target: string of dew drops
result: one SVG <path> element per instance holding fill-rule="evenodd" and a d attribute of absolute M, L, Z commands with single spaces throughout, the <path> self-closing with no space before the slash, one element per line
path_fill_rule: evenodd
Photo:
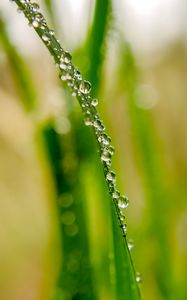
<path fill-rule="evenodd" d="M 111 142 L 111 138 L 106 132 L 105 127 L 97 111 L 98 99 L 91 96 L 91 83 L 83 78 L 78 68 L 73 65 L 71 54 L 63 49 L 54 35 L 54 31 L 48 27 L 45 18 L 39 11 L 39 7 L 38 3 L 27 0 L 10 0 L 18 5 L 18 11 L 23 13 L 28 20 L 30 26 L 32 26 L 41 38 L 53 57 L 60 72 L 59 76 L 61 81 L 68 86 L 73 96 L 77 97 L 78 100 L 84 115 L 84 121 L 85 125 L 91 127 L 97 140 L 100 154 L 100 158 L 103 165 L 104 174 L 108 189 L 114 203 L 121 230 L 124 237 L 126 237 L 127 232 L 126 217 L 125 211 L 129 203 L 128 197 L 121 194 L 119 190 L 116 187 L 116 175 L 112 168 L 112 157 L 114 153 L 114 148 Z M 134 246 L 132 240 L 129 240 L 127 244 L 130 252 Z M 136 273 L 136 282 L 140 282 L 141 278 L 140 273 Z"/>

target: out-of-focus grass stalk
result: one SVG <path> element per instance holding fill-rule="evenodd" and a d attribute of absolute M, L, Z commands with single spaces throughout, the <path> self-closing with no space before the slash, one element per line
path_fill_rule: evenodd
<path fill-rule="evenodd" d="M 86 297 L 86 292 L 88 297 L 94 298 L 91 283 L 92 279 L 90 262 L 89 261 L 89 254 L 86 227 L 84 223 L 84 219 L 83 210 L 81 206 L 81 201 L 75 201 L 80 198 L 75 189 L 76 185 L 72 186 L 69 182 L 73 179 L 64 175 L 62 165 L 62 158 L 66 155 L 67 151 L 65 144 L 60 142 L 60 136 L 55 131 L 53 124 L 49 123 L 42 126 L 36 124 L 37 137 L 36 141 L 40 146 L 40 154 L 44 156 L 42 159 L 46 158 L 46 153 L 48 158 L 47 164 L 51 166 L 52 176 L 54 180 L 59 201 L 56 204 L 59 213 L 59 222 L 61 230 L 61 239 L 63 262 L 62 269 L 63 271 L 60 275 L 58 289 L 64 287 L 64 294 L 71 291 L 72 295 L 75 294 L 75 290 L 82 290 L 83 295 L 80 297 Z M 22 104 L 26 110 L 31 109 L 30 102 L 32 103 L 34 95 L 36 96 L 36 92 L 34 92 L 34 86 L 26 63 L 17 50 L 12 44 L 5 30 L 4 22 L 1 19 L 0 28 L 2 45 L 9 59 L 11 69 L 12 73 L 16 75 L 16 81 L 19 86 L 19 92 L 22 96 Z M 79 223 L 79 238 L 72 238 L 67 236 L 64 232 L 63 224 L 60 220 L 64 211 L 67 211 L 60 204 L 60 198 L 64 194 L 64 198 L 69 193 L 70 198 L 72 193 L 77 198 L 74 202 L 74 209 L 77 213 L 76 216 Z M 74 250 L 75 256 L 78 255 L 80 259 L 80 270 L 76 270 L 76 272 L 67 270 L 69 266 L 67 263 L 71 255 L 71 258 Z M 76 178 L 76 170 L 73 170 L 75 175 L 72 176 Z M 79 274 L 80 277 L 76 276 L 74 273 Z M 34 105 L 32 109 L 34 113 Z"/>
<path fill-rule="evenodd" d="M 101 68 L 103 61 L 105 50 L 106 37 L 109 26 L 110 26 L 111 18 L 109 18 L 111 13 L 111 5 L 112 5 L 110 0 L 105 0 L 101 1 L 96 1 L 95 8 L 93 23 L 90 29 L 86 43 L 85 49 L 87 57 L 89 58 L 90 66 L 87 72 L 86 76 L 91 83 L 92 81 L 93 87 L 93 93 L 97 95 L 99 82 L 100 82 L 101 74 Z"/>
<path fill-rule="evenodd" d="M 43 0 L 43 1 L 45 4 L 50 20 L 51 23 L 54 29 L 57 30 L 58 33 L 58 21 L 56 17 L 56 13 L 54 9 L 54 4 L 53 2 L 55 1 L 51 0 Z"/>
<path fill-rule="evenodd" d="M 158 252 L 157 254 L 156 263 L 154 271 L 159 289 L 164 299 L 171 299 L 171 285 L 172 280 L 171 261 L 169 253 L 169 245 L 167 227 L 168 229 L 168 218 L 169 218 L 167 206 L 167 198 L 169 201 L 169 194 L 165 185 L 165 176 L 164 163 L 160 155 L 160 143 L 158 135 L 155 128 L 153 119 L 149 110 L 145 110 L 138 107 L 136 103 L 137 91 L 139 85 L 138 78 L 138 73 L 132 52 L 128 44 L 123 45 L 122 61 L 120 63 L 120 70 L 123 75 L 124 81 L 120 82 L 127 94 L 128 105 L 133 133 L 134 150 L 137 160 L 142 180 L 148 201 L 148 205 L 150 214 L 149 218 L 150 226 L 150 237 L 154 237 L 159 244 L 157 248 Z"/>
<path fill-rule="evenodd" d="M 61 232 L 62 256 L 62 263 L 57 286 L 58 287 L 57 294 L 53 297 L 56 299 L 60 293 L 64 298 L 69 297 L 78 297 L 81 299 L 95 299 L 92 278 L 92 272 L 88 244 L 88 238 L 87 227 L 85 223 L 85 220 L 83 204 L 84 197 L 77 188 L 77 169 L 75 161 L 69 161 L 69 171 L 63 168 L 62 166 L 68 158 L 69 153 L 73 151 L 71 148 L 69 150 L 65 147 L 69 147 L 68 136 L 63 139 L 54 131 L 53 124 L 49 123 L 47 127 L 46 124 L 43 129 L 43 135 L 44 145 L 46 147 L 53 174 L 55 179 L 58 198 L 58 208 Z"/>
<path fill-rule="evenodd" d="M 7 33 L 3 19 L 2 19 L 0 15 L 0 41 L 9 61 L 10 69 L 14 77 L 14 81 L 16 82 L 18 91 L 23 104 L 25 109 L 28 111 L 32 111 L 35 109 L 36 99 L 36 93 L 33 83 L 32 85 L 32 81 L 30 73 L 29 73 L 27 65 L 22 57 L 19 53 L 16 48 L 12 43 Z"/>

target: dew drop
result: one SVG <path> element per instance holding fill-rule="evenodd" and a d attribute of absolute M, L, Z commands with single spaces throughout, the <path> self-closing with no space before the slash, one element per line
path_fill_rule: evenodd
<path fill-rule="evenodd" d="M 127 225 L 125 224 L 122 226 L 123 233 L 126 237 L 127 231 Z"/>
<path fill-rule="evenodd" d="M 89 94 L 89 93 L 91 90 L 91 85 L 89 81 L 84 80 L 82 81 L 81 82 L 79 86 L 79 91 L 83 94 Z"/>
<path fill-rule="evenodd" d="M 129 251 L 130 251 L 134 248 L 134 244 L 132 240 L 131 239 L 127 241 L 129 242 L 127 243 Z"/>
<path fill-rule="evenodd" d="M 35 18 L 32 22 L 33 27 L 35 28 L 39 27 L 39 24 L 37 20 Z"/>
<path fill-rule="evenodd" d="M 49 30 L 49 33 L 52 37 L 54 34 L 54 30 Z"/>
<path fill-rule="evenodd" d="M 35 16 L 35 19 L 39 22 L 41 22 L 43 19 L 43 17 L 41 13 L 37 13 Z"/>
<path fill-rule="evenodd" d="M 62 81 L 71 80 L 72 80 L 72 76 L 71 71 L 67 70 L 63 70 L 62 75 L 60 77 Z"/>
<path fill-rule="evenodd" d="M 66 70 L 67 68 L 67 64 L 66 64 L 62 62 L 59 64 L 59 68 L 63 70 Z"/>
<path fill-rule="evenodd" d="M 108 152 L 109 151 L 111 155 L 113 155 L 115 150 L 113 146 L 111 144 L 108 148 Z"/>
<path fill-rule="evenodd" d="M 48 42 L 49 41 L 49 37 L 45 34 L 43 34 L 42 37 L 43 41 Z"/>
<path fill-rule="evenodd" d="M 46 26 L 42 25 L 41 24 L 40 29 L 44 30 L 46 28 L 44 27 Z"/>
<path fill-rule="evenodd" d="M 89 117 L 86 117 L 84 122 L 86 126 L 91 126 L 92 124 L 92 122 Z"/>
<path fill-rule="evenodd" d="M 39 7 L 38 3 L 34 3 L 36 2 L 32 3 L 32 9 L 35 13 L 39 8 Z"/>
<path fill-rule="evenodd" d="M 106 150 L 105 149 L 102 153 L 101 158 L 102 161 L 109 162 L 111 158 L 111 154 Z"/>
<path fill-rule="evenodd" d="M 62 53 L 60 59 L 61 61 L 66 63 L 70 63 L 70 62 L 72 58 L 72 57 L 70 53 L 66 51 L 65 51 L 63 52 Z"/>
<path fill-rule="evenodd" d="M 125 219 L 126 218 L 125 213 L 123 210 L 120 210 L 120 219 Z"/>
<path fill-rule="evenodd" d="M 115 190 L 112 194 L 113 199 L 118 199 L 120 196 L 120 192 L 117 190 Z"/>
<path fill-rule="evenodd" d="M 92 99 L 91 104 L 92 106 L 96 107 L 98 104 L 98 100 L 99 99 L 96 98 Z"/>
<path fill-rule="evenodd" d="M 138 271 L 136 274 L 136 282 L 139 283 L 142 281 L 141 276 L 141 275 Z"/>
<path fill-rule="evenodd" d="M 98 119 L 94 121 L 94 127 L 99 131 L 103 131 L 105 128 L 102 122 L 100 122 L 102 121 Z"/>
<path fill-rule="evenodd" d="M 120 196 L 118 199 L 118 207 L 123 209 L 128 207 L 129 201 L 127 196 Z"/>
<path fill-rule="evenodd" d="M 125 216 L 120 216 L 120 218 L 119 219 L 122 224 L 124 224 L 125 220 Z"/>
<path fill-rule="evenodd" d="M 116 178 L 116 176 L 114 172 L 113 171 L 109 171 L 106 175 L 106 179 L 111 182 L 114 183 L 116 180 L 115 176 Z"/>
<path fill-rule="evenodd" d="M 108 146 L 111 141 L 111 139 L 107 134 L 103 133 L 100 135 L 99 134 L 98 140 L 99 142 L 107 146 L 107 144 Z"/>
<path fill-rule="evenodd" d="M 79 70 L 76 68 L 74 70 L 74 76 L 75 80 L 79 80 L 78 81 L 82 80 L 82 77 Z"/>

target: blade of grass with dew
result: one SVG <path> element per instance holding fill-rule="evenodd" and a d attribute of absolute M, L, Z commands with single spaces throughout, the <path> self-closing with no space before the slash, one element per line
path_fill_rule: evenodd
<path fill-rule="evenodd" d="M 17 85 L 18 90 L 23 104 L 25 109 L 28 111 L 30 111 L 34 110 L 36 102 L 36 92 L 32 83 L 32 80 L 25 62 L 16 49 L 16 48 L 12 43 L 6 31 L 4 22 L 2 18 L 0 16 L 0 39 L 2 46 L 4 49 L 8 59 L 14 79 Z"/>
<path fill-rule="evenodd" d="M 99 116 L 95 107 L 92 103 L 93 99 L 90 94 L 91 86 L 89 82 L 83 79 L 79 71 L 71 62 L 71 55 L 62 48 L 59 43 L 51 32 L 46 23 L 46 21 L 41 13 L 39 15 L 38 11 L 39 7 L 38 4 L 28 1 L 24 1 L 14 0 L 18 6 L 23 12 L 26 17 L 33 26 L 35 30 L 46 46 L 53 57 L 55 61 L 58 65 L 60 69 L 61 80 L 65 82 L 72 89 L 72 93 L 75 94 L 79 102 L 85 116 L 85 121 L 86 125 L 91 126 L 93 130 L 94 134 L 98 140 L 98 144 L 103 165 L 103 168 L 107 186 L 111 195 L 112 195 L 116 192 L 115 185 L 115 174 L 112 170 L 110 166 L 107 162 L 112 155 L 111 147 L 106 147 L 106 142 L 107 136 L 105 132 L 105 128 Z M 124 224 L 120 217 L 121 213 L 120 206 L 114 196 L 113 199 L 116 211 L 118 218 L 119 225 L 124 229 Z M 126 207 L 127 204 L 127 197 L 120 196 L 120 202 L 121 200 Z M 132 281 L 125 283 L 128 285 L 130 290 L 132 287 Z M 134 276 L 134 284 L 138 290 L 138 288 Z M 130 299 L 131 295 L 126 295 L 126 299 Z M 138 295 L 136 299 L 138 299 Z M 116 220 L 117 223 L 117 217 Z"/>
<path fill-rule="evenodd" d="M 109 27 L 111 20 L 111 0 L 100 1 L 96 1 L 94 18 L 93 22 L 88 38 L 87 42 L 88 54 L 89 64 L 89 68 L 87 72 L 88 79 L 93 83 L 94 89 L 94 93 L 98 94 L 99 87 L 100 83 L 100 72 L 102 64 L 105 51 L 104 52 L 104 47 L 106 42 L 106 38 Z M 113 206 L 111 206 L 111 214 L 112 222 L 111 231 L 113 231 L 113 239 L 114 263 L 116 291 L 116 299 L 124 299 L 124 295 L 128 295 L 129 299 L 132 299 L 140 297 L 139 290 L 137 290 L 137 285 L 132 283 L 136 280 L 135 277 L 135 273 L 130 253 L 129 253 L 126 240 L 121 239 L 121 234 L 115 220 L 116 218 L 115 212 Z M 131 288 L 123 283 L 131 281 L 132 285 Z M 110 199 L 105 199 L 108 201 Z"/>
<path fill-rule="evenodd" d="M 110 216 L 109 204 L 106 189 L 104 194 L 103 191 L 105 184 L 101 167 L 101 165 L 98 171 L 99 164 L 95 141 L 88 128 L 86 128 L 80 120 L 79 116 L 77 116 L 75 126 L 75 144 L 77 147 L 77 155 L 79 158 L 79 188 L 85 196 L 84 206 L 89 234 L 90 253 L 93 267 L 94 285 L 97 292 L 97 299 L 108 299 L 112 300 L 115 299 L 114 292 L 114 288 L 111 279 L 110 272 L 111 264 L 109 256 L 111 252 L 110 246 L 110 242 L 112 230 L 109 224 L 109 214 Z M 104 234 L 105 239 L 102 238 Z"/>
<path fill-rule="evenodd" d="M 142 162 L 141 167 L 141 177 L 143 176 L 145 192 L 149 201 L 148 205 L 149 205 L 151 214 L 150 219 L 150 235 L 153 235 L 159 243 L 160 249 L 158 256 L 157 266 L 155 266 L 155 274 L 159 288 L 165 300 L 171 298 L 171 284 L 172 280 L 171 259 L 168 252 L 169 246 L 167 234 L 168 222 L 168 212 L 167 199 L 169 199 L 169 194 L 164 184 L 165 180 L 164 181 L 165 171 L 163 162 L 159 156 L 159 146 L 160 144 L 157 132 L 154 127 L 152 118 L 149 111 L 146 111 L 140 108 L 136 104 L 136 90 L 138 86 L 138 76 L 133 55 L 131 50 L 128 44 L 124 44 L 123 49 L 121 68 L 121 72 L 126 81 L 120 84 L 124 86 L 127 93 L 128 103 L 133 131 L 135 136 L 134 141 L 136 152 Z"/>

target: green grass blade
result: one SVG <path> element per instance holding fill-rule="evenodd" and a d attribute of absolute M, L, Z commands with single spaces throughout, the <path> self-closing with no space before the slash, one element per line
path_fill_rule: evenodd
<path fill-rule="evenodd" d="M 61 231 L 62 263 L 57 286 L 58 286 L 58 293 L 61 293 L 62 299 L 66 299 L 66 297 L 71 297 L 71 299 L 95 299 L 95 292 L 93 288 L 92 271 L 88 244 L 88 237 L 87 228 L 85 220 L 83 204 L 85 200 L 83 195 L 77 185 L 79 186 L 78 176 L 78 172 L 75 168 L 68 172 L 62 168 L 63 160 L 65 164 L 66 155 L 68 155 L 66 147 L 67 147 L 67 141 L 63 141 L 55 131 L 52 125 L 48 123 L 48 126 L 45 125 L 41 132 L 44 142 L 44 147 L 47 151 L 48 156 L 52 171 L 56 184 L 56 188 L 58 196 L 58 200 L 57 204 L 59 215 L 60 225 Z M 68 219 L 68 213 L 70 218 L 72 214 L 77 218 L 72 223 Z M 68 206 L 67 200 L 73 200 Z"/>
<path fill-rule="evenodd" d="M 159 155 L 160 151 L 160 141 L 154 125 L 152 117 L 149 111 L 143 110 L 136 105 L 136 91 L 139 84 L 138 81 L 138 74 L 132 52 L 129 45 L 125 44 L 123 48 L 123 61 L 121 65 L 121 70 L 123 75 L 122 78 L 125 78 L 125 84 L 123 84 L 127 93 L 129 110 L 134 136 L 133 142 L 136 155 L 139 159 L 140 174 L 144 185 L 146 195 L 148 200 L 149 210 L 151 212 L 150 219 L 150 237 L 154 236 L 159 243 L 158 260 L 154 270 L 158 285 L 164 299 L 170 299 L 171 295 L 172 269 L 171 271 L 171 259 L 168 250 L 169 248 L 167 232 L 168 219 L 167 200 L 170 198 L 166 187 L 164 184 L 165 180 L 165 174 L 164 163 Z"/>
<path fill-rule="evenodd" d="M 58 30 L 58 21 L 55 15 L 54 5 L 53 2 L 55 1 L 51 0 L 43 0 L 43 2 L 44 2 L 47 9 L 48 14 L 50 19 L 50 23 L 51 23 L 54 29 Z"/>
<path fill-rule="evenodd" d="M 109 21 L 109 16 L 111 13 L 111 1 L 109 0 L 105 0 L 101 1 L 97 0 L 95 6 L 95 10 L 93 22 L 91 29 L 89 33 L 88 38 L 86 44 L 87 45 L 85 49 L 87 51 L 86 56 L 88 57 L 89 61 L 89 68 L 86 76 L 91 83 L 92 81 L 94 91 L 93 89 L 94 94 L 97 94 L 98 90 L 99 83 L 101 78 L 100 73 L 103 60 L 105 51 L 104 50 L 106 39 L 107 32 L 110 20 Z"/>

